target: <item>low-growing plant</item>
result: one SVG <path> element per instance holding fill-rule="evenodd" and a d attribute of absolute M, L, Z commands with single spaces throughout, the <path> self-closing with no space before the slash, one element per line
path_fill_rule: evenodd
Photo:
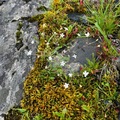
<path fill-rule="evenodd" d="M 21 120 L 30 120 L 29 113 L 29 111 L 23 108 L 17 108 L 13 109 L 19 111 L 22 115 L 22 116 Z"/>
<path fill-rule="evenodd" d="M 100 61 L 97 60 L 97 57 L 96 59 L 93 53 L 92 55 L 92 59 L 90 61 L 87 57 L 86 61 L 87 59 L 87 65 L 84 66 L 87 67 L 87 71 L 91 72 L 92 74 L 96 74 L 94 73 L 99 72 L 100 68 Z"/>
<path fill-rule="evenodd" d="M 72 1 L 67 1 L 54 0 L 54 4 L 51 10 L 45 13 L 43 20 L 42 19 L 39 29 L 41 42 L 38 48 L 38 55 L 41 56 L 37 60 L 35 65 L 35 69 L 30 72 L 24 83 L 24 96 L 21 102 L 21 106 L 26 109 L 30 111 L 30 116 L 35 116 L 36 113 L 42 115 L 42 119 L 51 119 L 60 120 L 58 119 L 65 120 L 69 119 L 78 120 L 83 120 L 94 119 L 98 120 L 107 118 L 111 120 L 117 118 L 117 113 L 116 113 L 113 100 L 115 99 L 116 89 L 117 83 L 113 80 L 116 76 L 114 70 L 110 69 L 103 72 L 102 66 L 105 62 L 97 61 L 93 55 L 92 61 L 88 60 L 88 67 L 87 65 L 81 70 L 79 74 L 75 74 L 70 77 L 63 71 L 58 60 L 58 62 L 56 66 L 52 65 L 54 55 L 58 54 L 58 52 L 66 43 L 70 41 L 70 37 L 67 36 L 72 35 L 70 36 L 74 37 L 74 32 L 76 35 L 78 30 L 80 30 L 80 26 L 76 23 L 71 22 L 67 17 L 65 12 L 67 11 L 65 5 L 70 3 L 72 7 Z M 96 21 L 94 27 L 96 27 L 109 45 L 109 41 L 107 37 L 108 32 L 100 27 L 103 24 Z M 73 1 L 76 2 L 73 6 L 80 3 L 78 1 Z M 64 60 L 64 57 L 59 59 L 60 60 Z M 103 14 L 101 10 L 99 14 Z M 110 75 L 113 74 L 113 77 Z M 42 54 L 40 54 L 42 50 Z"/>
<path fill-rule="evenodd" d="M 43 116 L 40 114 L 36 115 L 33 119 L 34 120 L 43 120 Z"/>
<path fill-rule="evenodd" d="M 72 22 L 66 17 L 66 12 L 70 10 L 74 11 L 79 10 L 80 13 L 80 4 L 84 4 L 76 0 L 53 0 L 52 8 L 44 14 L 39 27 L 40 43 L 38 47 L 37 58 L 33 69 L 31 70 L 24 83 L 24 93 L 23 98 L 21 101 L 21 105 L 22 109 L 17 109 L 23 114 L 23 118 L 33 120 L 106 120 L 104 119 L 113 120 L 113 119 L 117 120 L 117 115 L 116 106 L 114 103 L 115 99 L 119 101 L 119 96 L 117 93 L 117 85 L 115 80 L 117 76 L 116 70 L 114 69 L 113 64 L 106 60 L 100 61 L 93 56 L 91 61 L 87 60 L 89 64 L 84 67 L 80 68 L 80 72 L 75 74 L 74 73 L 69 75 L 65 73 L 60 65 L 60 62 L 54 58 L 54 55 L 57 55 L 62 48 L 66 43 L 70 42 L 72 38 L 76 37 L 77 32 L 81 32 L 80 30 L 86 31 L 77 23 Z M 112 33 L 110 27 L 105 26 L 107 21 L 101 21 L 104 19 L 100 17 L 100 23 L 98 17 L 94 25 L 95 29 L 99 30 L 99 31 L 104 38 L 106 42 L 110 46 L 109 41 L 106 34 Z M 99 11 L 101 15 L 109 13 L 109 4 L 106 9 L 102 2 L 100 7 L 105 8 L 106 12 L 107 13 L 103 13 L 103 9 L 99 8 Z M 64 62 L 69 59 L 65 57 L 60 57 L 59 60 L 62 61 L 62 66 L 64 66 Z M 97 15 L 97 11 L 93 11 L 95 12 L 94 20 Z M 57 63 L 55 66 L 53 63 L 55 59 Z M 76 4 L 77 8 L 74 8 Z M 111 24 L 110 26 L 114 28 Z"/>
<path fill-rule="evenodd" d="M 88 19 L 88 21 L 92 24 L 97 24 L 104 33 L 105 35 L 112 34 L 114 33 L 117 28 L 119 24 L 118 18 L 120 15 L 120 4 L 119 2 L 115 4 L 113 0 L 107 0 L 107 2 L 103 0 L 100 0 L 100 2 L 97 7 L 95 5 L 91 5 L 90 7 L 90 5 L 87 1 L 85 2 L 88 9 L 88 12 L 90 12 Z M 97 29 L 99 30 L 98 27 Z"/>
<path fill-rule="evenodd" d="M 53 115 L 55 115 L 59 117 L 60 119 L 61 120 L 70 120 L 72 119 L 68 118 L 65 119 L 65 114 L 67 113 L 67 109 L 65 108 L 61 111 L 63 112 L 53 112 Z"/>
<path fill-rule="evenodd" d="M 104 51 L 105 49 L 103 49 L 103 51 L 108 56 L 106 57 L 111 56 L 116 56 L 114 57 L 118 56 L 118 52 L 117 51 L 114 47 L 115 46 L 112 46 L 111 42 L 108 38 L 108 35 L 113 34 L 114 34 L 115 31 L 118 30 L 119 24 L 119 19 L 118 19 L 120 15 L 120 4 L 118 3 L 115 4 L 113 0 L 108 0 L 107 2 L 103 0 L 100 0 L 100 2 L 97 6 L 97 7 L 94 5 L 90 6 L 92 5 L 88 4 L 88 0 L 87 2 L 85 2 L 88 9 L 89 17 L 87 17 L 90 24 L 94 25 L 92 26 L 90 26 L 94 29 L 98 30 L 103 37 L 103 41 L 105 45 L 108 49 L 108 51 Z M 103 47 L 104 48 L 104 44 Z"/>

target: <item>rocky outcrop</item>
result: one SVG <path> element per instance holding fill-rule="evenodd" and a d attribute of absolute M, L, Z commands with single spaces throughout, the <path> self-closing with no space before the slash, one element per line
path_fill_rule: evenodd
<path fill-rule="evenodd" d="M 28 20 L 22 20 L 21 17 L 29 17 L 35 15 L 43 13 L 39 11 L 38 12 L 36 8 L 40 6 L 41 5 L 45 5 L 47 8 L 49 5 L 49 1 L 47 0 L 40 0 L 42 1 L 36 0 L 3 0 L 1 1 L 0 2 L 0 114 L 6 113 L 9 109 L 15 105 L 18 105 L 22 97 L 23 87 L 23 82 L 28 73 L 33 65 L 36 58 L 36 52 L 38 43 L 36 39 L 37 35 L 37 24 L 36 22 L 30 23 L 26 21 Z"/>
<path fill-rule="evenodd" d="M 18 105 L 22 97 L 23 89 L 23 83 L 28 73 L 33 66 L 36 58 L 36 52 L 38 43 L 37 39 L 37 27 L 38 27 L 36 22 L 31 23 L 26 20 L 20 19 L 43 13 L 41 11 L 37 11 L 36 7 L 40 7 L 40 5 L 45 5 L 48 9 L 50 2 L 50 0 L 1 0 L 0 3 L 0 115 L 4 113 L 7 113 L 8 110 L 15 105 Z M 82 65 L 87 63 L 86 58 L 91 59 L 91 56 L 93 52 L 96 56 L 96 51 L 99 46 L 99 42 L 94 39 L 90 38 L 77 38 L 69 47 L 68 45 L 69 48 L 63 50 L 59 55 L 54 58 L 57 62 L 58 63 L 62 62 L 61 59 L 63 57 L 69 57 L 69 59 L 63 67 L 64 70 L 68 73 L 72 73 L 78 71 Z M 85 24 L 87 23 L 85 15 L 79 16 L 77 14 L 77 19 L 81 18 L 82 22 Z M 70 14 L 69 17 L 77 22 L 76 17 L 74 20 L 74 14 Z M 120 66 L 119 63 L 119 58 L 117 62 L 118 67 Z M 53 63 L 54 65 L 57 63 Z M 2 120 L 1 116 L 0 120 Z"/>

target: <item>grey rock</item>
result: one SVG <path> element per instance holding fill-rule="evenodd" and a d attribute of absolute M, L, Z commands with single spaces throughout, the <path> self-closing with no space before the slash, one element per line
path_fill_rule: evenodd
<path fill-rule="evenodd" d="M 0 2 L 0 6 L 7 1 L 5 0 L 1 0 Z"/>
<path fill-rule="evenodd" d="M 50 0 L 4 0 L 0 1 L 0 115 L 5 114 L 9 111 L 9 109 L 15 105 L 18 105 L 22 97 L 23 89 L 23 83 L 32 66 L 34 65 L 34 62 L 36 58 L 36 52 L 38 43 L 35 39 L 36 36 L 37 38 L 37 23 L 30 23 L 26 21 L 28 20 L 22 20 L 21 17 L 28 17 L 39 14 L 44 13 L 41 11 L 37 12 L 36 8 L 40 6 L 39 2 L 47 8 L 49 8 L 50 2 Z M 96 56 L 96 48 L 99 43 L 99 42 L 94 41 L 96 40 L 92 38 L 79 38 L 74 40 L 75 41 L 68 46 L 70 47 L 66 49 L 66 52 L 62 51 L 59 55 L 54 58 L 57 61 L 51 64 L 55 65 L 59 65 L 58 64 L 65 59 L 66 63 L 64 67 L 63 68 L 66 73 L 75 72 L 79 71 L 81 65 L 87 64 L 86 58 L 91 59 L 91 56 L 93 52 Z M 19 40 L 17 42 L 16 35 L 16 34 L 18 27 L 19 22 L 22 22 L 23 25 L 19 32 L 21 32 Z M 76 59 L 75 56 L 72 55 L 76 55 Z M 76 19 L 79 19 L 79 15 L 78 18 Z M 86 17 L 85 19 L 82 20 L 86 20 Z"/>
<path fill-rule="evenodd" d="M 83 65 L 87 64 L 87 60 L 85 59 L 90 59 L 91 61 L 92 57 L 92 55 L 93 53 L 96 58 L 97 54 L 97 52 L 101 49 L 99 48 L 98 47 L 99 43 L 100 45 L 99 41 L 94 40 L 96 39 L 90 38 L 78 38 L 76 39 L 70 44 L 68 48 L 61 50 L 63 51 L 56 56 L 54 58 L 52 62 L 49 63 L 53 65 L 51 66 L 61 66 L 61 62 L 64 61 L 65 63 L 64 67 L 63 65 L 63 70 L 64 70 L 66 74 L 71 73 L 79 72 L 80 71 L 80 67 L 83 67 Z"/>
<path fill-rule="evenodd" d="M 14 106 L 14 105 L 18 105 L 22 97 L 23 89 L 23 83 L 27 75 L 31 68 L 34 64 L 36 57 L 36 52 L 38 43 L 35 39 L 37 36 L 37 24 L 36 22 L 32 23 L 27 22 L 27 20 L 22 20 L 21 17 L 28 17 L 39 14 L 44 13 L 41 11 L 38 12 L 36 8 L 40 6 L 39 2 L 40 2 L 39 0 L 3 0 L 1 1 L 0 2 L 0 115 L 2 114 L 6 114 L 10 108 Z M 20 35 L 20 40 L 17 40 L 16 35 L 16 34 L 18 27 L 19 22 L 22 22 L 23 25 L 20 30 L 21 34 Z M 49 3 L 51 3 L 47 0 L 41 0 L 41 2 L 41 4 L 47 6 L 45 7 L 49 7 Z"/>
<path fill-rule="evenodd" d="M 62 60 L 65 64 L 66 65 L 62 66 L 63 69 L 66 74 L 70 73 L 74 73 L 79 72 L 82 67 L 86 64 L 86 65 L 88 64 L 87 59 L 92 60 L 92 54 L 94 54 L 94 58 L 95 56 L 97 61 L 97 57 L 99 57 L 97 53 L 98 51 L 99 53 L 101 49 L 99 45 L 101 44 L 101 41 L 97 40 L 93 38 L 78 38 L 74 40 L 71 44 L 67 45 L 68 47 L 63 49 L 61 52 L 54 56 L 53 55 L 53 60 L 48 62 L 50 63 L 49 64 L 53 66 L 53 67 L 57 67 L 61 66 L 61 64 Z M 117 69 L 116 70 L 120 71 L 120 57 L 118 57 L 113 59 L 113 63 Z M 120 48 L 120 44 L 117 39 L 112 41 L 114 41 L 113 47 L 114 46 L 118 51 L 119 53 Z"/>
<path fill-rule="evenodd" d="M 87 18 L 85 14 L 81 14 L 76 12 L 72 12 L 68 13 L 68 18 L 73 21 L 76 22 L 80 22 L 84 24 L 85 24 L 89 23 L 87 22 Z"/>

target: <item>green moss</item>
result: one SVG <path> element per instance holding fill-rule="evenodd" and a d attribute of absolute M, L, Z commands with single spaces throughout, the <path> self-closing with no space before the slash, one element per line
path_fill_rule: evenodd
<path fill-rule="evenodd" d="M 42 18 L 43 20 L 43 14 L 38 14 L 40 15 L 33 16 L 27 20 L 30 22 L 34 22 L 36 21 L 40 22 L 41 20 Z"/>
<path fill-rule="evenodd" d="M 44 6 L 41 6 L 36 9 L 39 11 L 47 11 L 49 9 Z"/>
<path fill-rule="evenodd" d="M 105 60 L 97 62 L 95 58 L 93 61 L 89 61 L 89 65 L 83 67 L 80 73 L 74 74 L 71 78 L 66 75 L 63 70 L 59 67 L 54 67 L 50 64 L 48 65 L 48 60 L 49 56 L 53 56 L 64 46 L 68 43 L 72 41 L 72 39 L 77 37 L 77 33 L 83 32 L 87 29 L 86 26 L 80 25 L 77 23 L 72 22 L 68 19 L 67 14 L 68 11 L 72 11 L 85 12 L 84 6 L 80 6 L 79 2 L 75 0 L 66 0 L 68 1 L 60 0 L 54 0 L 52 5 L 52 9 L 44 13 L 44 14 L 26 18 L 29 22 L 39 21 L 39 26 L 38 30 L 40 37 L 40 42 L 37 53 L 38 56 L 34 65 L 34 68 L 31 70 L 24 83 L 24 93 L 23 98 L 21 101 L 21 107 L 29 111 L 30 119 L 32 120 L 35 115 L 39 115 L 42 116 L 42 119 L 59 120 L 60 116 L 53 113 L 61 113 L 62 110 L 66 109 L 67 111 L 64 118 L 69 118 L 72 120 L 87 120 L 94 119 L 99 120 L 106 119 L 113 120 L 113 119 L 117 120 L 117 115 L 116 106 L 114 102 L 116 98 L 119 102 L 119 96 L 115 93 L 117 93 L 117 84 L 115 80 L 118 74 L 114 68 L 114 64 L 113 66 L 110 61 Z M 86 77 L 82 76 L 84 71 L 88 71 L 89 75 Z M 65 89 L 64 84 L 69 82 L 69 87 Z M 16 36 L 20 38 L 21 33 L 19 28 L 19 31 Z M 64 37 L 59 36 L 64 33 Z M 65 30 L 66 27 L 69 30 Z"/>
<path fill-rule="evenodd" d="M 21 37 L 22 33 L 21 30 L 23 26 L 23 23 L 21 22 L 19 22 L 16 34 L 16 43 L 15 47 L 19 50 L 23 45 L 23 41 L 22 43 L 23 38 Z"/>
<path fill-rule="evenodd" d="M 20 22 L 19 21 L 17 30 L 20 31 L 23 26 L 23 24 L 24 23 Z"/>
<path fill-rule="evenodd" d="M 22 119 L 22 115 L 17 111 L 12 109 L 10 110 L 9 111 L 7 115 L 6 114 L 4 118 L 6 119 L 4 120 L 21 120 Z"/>
<path fill-rule="evenodd" d="M 16 33 L 17 42 L 18 41 L 22 40 L 20 39 L 22 32 L 18 30 Z"/>
<path fill-rule="evenodd" d="M 23 24 L 24 23 L 20 22 L 19 21 L 17 30 L 16 34 L 16 38 L 17 42 L 21 41 L 22 40 L 21 37 L 22 33 L 21 30 L 23 26 Z"/>
<path fill-rule="evenodd" d="M 31 22 L 36 22 L 40 23 L 41 19 L 43 19 L 43 14 L 39 14 L 34 16 L 28 17 L 23 17 L 20 19 L 24 20 L 28 20 L 26 21 L 33 23 Z"/>
<path fill-rule="evenodd" d="M 52 9 L 47 12 L 43 15 L 41 19 L 35 17 L 34 20 L 36 19 L 40 20 L 39 28 L 40 40 L 40 44 L 38 47 L 38 53 L 39 57 L 36 61 L 34 69 L 30 73 L 26 79 L 24 83 L 24 96 L 21 102 L 22 107 L 29 110 L 31 117 L 37 113 L 42 115 L 43 119 L 54 119 L 56 120 L 60 118 L 52 113 L 60 112 L 65 108 L 67 109 L 66 118 L 70 118 L 76 120 L 83 119 L 81 120 L 94 119 L 103 119 L 107 116 L 108 119 L 112 120 L 113 118 L 117 120 L 117 113 L 114 107 L 110 107 L 115 105 L 113 101 L 115 97 L 117 84 L 114 80 L 116 78 L 117 74 L 112 67 L 109 62 L 96 63 L 96 61 L 90 62 L 89 61 L 90 65 L 85 67 L 80 74 L 75 76 L 72 78 L 67 77 L 59 68 L 55 68 L 51 67 L 47 69 L 44 68 L 48 63 L 48 57 L 53 53 L 54 49 L 59 48 L 58 44 L 62 46 L 70 41 L 75 37 L 78 31 L 82 30 L 83 26 L 76 23 L 71 22 L 67 17 L 66 12 L 70 10 L 77 11 L 82 10 L 78 4 L 78 2 L 74 2 L 72 5 L 70 1 L 62 2 L 58 0 L 54 0 L 52 5 Z M 107 70 L 101 73 L 101 68 L 103 64 L 107 64 Z M 85 70 L 89 71 L 90 75 L 85 78 L 82 74 Z M 64 83 L 69 83 L 69 86 L 66 90 L 64 87 Z M 65 37 L 60 38 L 60 34 L 64 33 Z M 64 31 L 64 27 L 68 27 L 68 31 Z M 96 70 L 100 70 L 98 74 L 96 76 Z M 62 76 L 56 76 L 60 72 Z M 98 80 L 97 76 L 102 77 Z M 49 42 L 49 45 L 45 44 Z M 77 7 L 73 9 L 76 5 Z"/>

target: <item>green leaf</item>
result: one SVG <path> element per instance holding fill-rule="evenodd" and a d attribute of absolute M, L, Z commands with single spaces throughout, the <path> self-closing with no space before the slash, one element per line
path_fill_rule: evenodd
<path fill-rule="evenodd" d="M 53 114 L 59 116 L 57 117 L 61 117 L 63 115 L 59 112 L 53 112 Z"/>
<path fill-rule="evenodd" d="M 95 24 L 95 25 L 103 36 L 104 36 L 104 37 L 107 41 L 107 37 L 105 33 L 101 28 L 98 23 L 97 21 Z"/>
<path fill-rule="evenodd" d="M 73 28 L 75 25 L 69 25 L 68 30 L 68 34 L 70 34 L 72 32 Z"/>
<path fill-rule="evenodd" d="M 26 120 L 30 120 L 29 116 L 29 112 L 27 112 L 29 111 L 25 112 L 24 116 L 28 119 Z"/>
<path fill-rule="evenodd" d="M 62 111 L 62 114 L 66 115 L 65 114 L 67 113 L 67 109 L 65 107 Z"/>
<path fill-rule="evenodd" d="M 50 80 L 54 80 L 56 78 L 54 77 L 50 77 Z"/>
<path fill-rule="evenodd" d="M 88 112 L 90 112 L 90 107 L 86 105 L 82 105 L 82 109 Z"/>
<path fill-rule="evenodd" d="M 37 115 L 36 115 L 33 120 L 43 120 L 43 118 L 41 114 Z"/>
<path fill-rule="evenodd" d="M 17 110 L 21 113 L 23 114 L 24 113 L 28 111 L 25 109 L 16 108 L 15 110 Z"/>

